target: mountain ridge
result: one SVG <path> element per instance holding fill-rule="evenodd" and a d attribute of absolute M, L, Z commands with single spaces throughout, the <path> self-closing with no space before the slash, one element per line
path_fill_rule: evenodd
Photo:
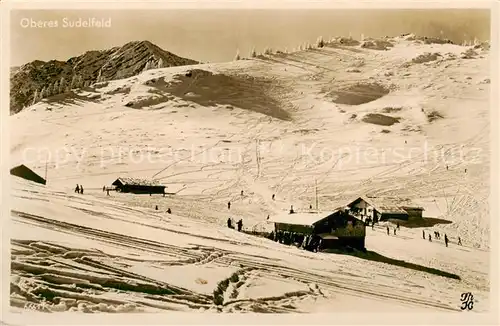
<path fill-rule="evenodd" d="M 25 107 L 37 102 L 43 98 L 66 92 L 74 88 L 89 86 L 92 83 L 102 81 L 128 78 L 148 69 L 199 64 L 194 60 L 178 56 L 161 48 L 147 40 L 128 42 L 122 46 L 118 46 L 103 50 L 91 50 L 65 61 L 53 60 L 47 61 L 35 60 L 18 67 L 11 67 L 10 108 L 11 114 L 19 113 Z"/>

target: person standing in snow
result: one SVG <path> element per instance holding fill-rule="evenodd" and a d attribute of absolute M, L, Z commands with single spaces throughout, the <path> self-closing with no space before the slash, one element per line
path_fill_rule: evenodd
<path fill-rule="evenodd" d="M 228 218 L 227 223 L 228 228 L 232 228 L 232 222 L 231 218 Z"/>
<path fill-rule="evenodd" d="M 241 218 L 237 223 L 238 231 L 241 232 L 243 223 Z"/>
<path fill-rule="evenodd" d="M 79 193 L 80 191 L 79 185 L 77 184 L 75 189 L 75 193 Z"/>
<path fill-rule="evenodd" d="M 104 185 L 103 187 L 103 192 L 105 192 L 106 191 L 106 187 Z"/>
<path fill-rule="evenodd" d="M 293 214 L 294 212 L 293 205 L 291 205 L 290 212 L 290 214 Z"/>
<path fill-rule="evenodd" d="M 395 227 L 399 230 L 400 229 L 400 225 L 398 221 L 397 223 L 397 227 Z"/>
<path fill-rule="evenodd" d="M 158 205 L 156 205 L 155 208 L 155 210 L 158 210 Z"/>
<path fill-rule="evenodd" d="M 422 234 L 424 241 L 425 239 L 425 232 L 423 229 Z"/>
<path fill-rule="evenodd" d="M 232 208 L 231 207 L 231 203 L 229 201 L 228 203 L 227 206 L 228 204 L 228 209 Z"/>
<path fill-rule="evenodd" d="M 313 208 L 311 204 L 310 203 L 309 209 L 312 209 Z"/>
<path fill-rule="evenodd" d="M 275 194 L 272 195 L 272 200 L 275 200 Z"/>
<path fill-rule="evenodd" d="M 428 238 L 429 242 L 432 242 L 432 238 L 430 234 L 429 233 Z"/>
<path fill-rule="evenodd" d="M 386 227 L 387 231 L 387 235 L 391 234 L 390 233 L 389 227 L 388 226 Z"/>
<path fill-rule="evenodd" d="M 171 214 L 172 212 L 170 208 L 168 208 L 167 211 L 168 214 Z"/>
<path fill-rule="evenodd" d="M 241 190 L 241 196 L 244 196 L 244 192 L 245 191 Z"/>
<path fill-rule="evenodd" d="M 445 233 L 444 239 L 446 247 L 448 247 L 448 243 L 449 241 L 447 236 Z"/>
<path fill-rule="evenodd" d="M 394 235 L 396 235 L 396 228 L 394 228 Z"/>
<path fill-rule="evenodd" d="M 321 237 L 320 239 L 318 239 L 317 245 L 315 251 L 315 252 L 319 252 L 321 249 L 322 241 Z"/>
<path fill-rule="evenodd" d="M 83 194 L 84 190 L 82 185 L 80 185 L 80 194 Z"/>
<path fill-rule="evenodd" d="M 461 239 L 462 238 L 458 237 L 458 245 L 462 246 L 460 245 L 462 245 Z"/>
<path fill-rule="evenodd" d="M 107 196 L 110 196 L 109 191 L 108 187 L 107 189 L 106 187 Z"/>

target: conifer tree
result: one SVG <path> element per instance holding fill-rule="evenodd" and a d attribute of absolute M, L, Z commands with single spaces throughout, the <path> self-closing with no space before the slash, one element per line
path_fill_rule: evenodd
<path fill-rule="evenodd" d="M 85 82 L 82 75 L 78 75 L 76 82 L 75 88 L 80 88 L 84 86 L 84 82 Z"/>
<path fill-rule="evenodd" d="M 66 82 L 64 77 L 62 76 L 59 83 L 59 93 L 64 93 L 66 89 Z"/>
<path fill-rule="evenodd" d="M 257 56 L 257 54 L 255 48 L 253 48 L 250 55 L 252 58 L 256 58 Z"/>
<path fill-rule="evenodd" d="M 320 36 L 319 38 L 318 36 L 317 43 L 317 47 L 320 48 L 324 47 L 325 43 L 322 36 Z"/>
<path fill-rule="evenodd" d="M 47 86 L 46 91 L 46 97 L 49 97 L 53 95 L 53 84 L 49 83 Z"/>
<path fill-rule="evenodd" d="M 57 81 L 55 81 L 52 87 L 52 95 L 56 95 L 59 94 L 59 86 Z"/>
<path fill-rule="evenodd" d="M 38 102 L 38 90 L 36 89 L 34 94 L 33 96 L 33 100 L 32 105 L 33 105 Z"/>
<path fill-rule="evenodd" d="M 75 89 L 78 81 L 78 77 L 75 75 L 73 75 L 72 78 L 70 85 L 70 89 Z"/>

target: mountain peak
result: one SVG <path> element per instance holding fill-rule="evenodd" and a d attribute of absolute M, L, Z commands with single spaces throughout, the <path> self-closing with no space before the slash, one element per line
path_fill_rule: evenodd
<path fill-rule="evenodd" d="M 197 61 L 181 57 L 162 49 L 148 40 L 128 42 L 124 45 L 101 51 L 94 50 L 88 51 L 77 57 L 70 58 L 66 62 L 53 60 L 46 62 L 38 60 L 25 64 L 19 69 L 12 70 L 10 94 L 11 98 L 10 113 L 15 113 L 45 97 L 49 97 L 74 88 L 89 86 L 93 82 L 126 78 L 136 75 L 148 69 L 198 64 Z"/>

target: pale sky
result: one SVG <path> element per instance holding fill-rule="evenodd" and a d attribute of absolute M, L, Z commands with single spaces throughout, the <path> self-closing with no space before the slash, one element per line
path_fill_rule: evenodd
<path fill-rule="evenodd" d="M 267 47 L 292 50 L 305 42 L 314 42 L 319 35 L 327 39 L 333 36 L 349 36 L 359 39 L 362 33 L 367 37 L 392 36 L 410 32 L 427 36 L 439 36 L 442 32 L 444 36 L 458 42 L 476 37 L 480 39 L 489 39 L 490 27 L 489 10 L 470 10 L 466 9 L 444 10 L 388 10 L 384 9 L 360 10 L 321 9 L 313 10 L 218 10 L 165 10 L 115 10 L 105 11 L 73 10 L 69 11 L 51 10 L 13 11 L 11 15 L 11 66 L 18 66 L 34 60 L 66 60 L 90 50 L 98 50 L 122 45 L 130 41 L 148 40 L 166 50 L 181 56 L 204 62 L 220 62 L 232 60 L 238 48 L 242 56 L 248 56 L 254 46 L 259 53 Z M 83 18 L 111 19 L 111 28 L 62 28 L 63 17 L 71 19 Z M 20 23 L 24 19 L 30 20 L 59 21 L 58 28 L 23 28 Z"/>

